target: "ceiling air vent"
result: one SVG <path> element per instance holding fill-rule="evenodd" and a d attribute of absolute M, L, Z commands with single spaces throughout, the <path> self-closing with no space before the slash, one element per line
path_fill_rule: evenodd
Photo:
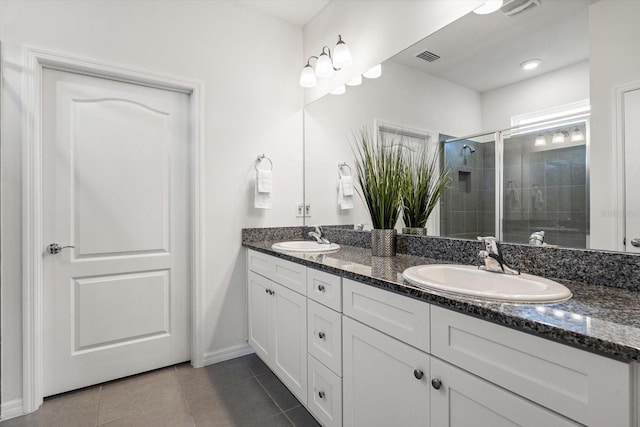
<path fill-rule="evenodd" d="M 440 58 L 440 56 L 436 54 L 429 51 L 425 51 L 415 56 L 428 62 L 433 62 Z"/>
<path fill-rule="evenodd" d="M 512 0 L 507 2 L 501 7 L 500 11 L 504 14 L 510 17 L 514 16 L 538 6 L 541 4 L 541 0 Z"/>

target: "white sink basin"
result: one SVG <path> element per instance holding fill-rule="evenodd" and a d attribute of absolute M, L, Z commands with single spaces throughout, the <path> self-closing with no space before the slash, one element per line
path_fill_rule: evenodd
<path fill-rule="evenodd" d="M 334 243 L 326 244 L 321 244 L 314 241 L 288 241 L 284 242 L 279 242 L 272 245 L 272 249 L 277 250 L 291 252 L 318 253 L 331 252 L 340 249 L 340 246 Z"/>
<path fill-rule="evenodd" d="M 403 272 L 404 279 L 411 284 L 444 292 L 469 296 L 475 298 L 508 302 L 535 303 L 546 303 L 563 301 L 571 298 L 572 294 L 570 290 L 561 284 L 551 280 L 527 274 L 513 275 L 485 271 L 473 266 L 438 264 L 410 267 Z"/>

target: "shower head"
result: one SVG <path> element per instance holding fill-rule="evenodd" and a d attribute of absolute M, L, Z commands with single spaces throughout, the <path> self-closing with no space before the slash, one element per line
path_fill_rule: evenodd
<path fill-rule="evenodd" d="M 469 149 L 470 153 L 474 153 L 476 151 L 475 148 L 472 147 L 465 144 L 463 147 L 463 152 L 465 149 Z"/>

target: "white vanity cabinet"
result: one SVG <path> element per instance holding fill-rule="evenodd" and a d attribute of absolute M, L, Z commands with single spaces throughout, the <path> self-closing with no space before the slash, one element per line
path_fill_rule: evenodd
<path fill-rule="evenodd" d="M 251 270 L 251 264 L 249 264 L 248 280 L 249 330 L 249 344 L 269 367 L 301 402 L 307 403 L 307 301 L 306 296 L 291 289 L 292 288 L 306 290 L 306 269 L 302 266 L 252 251 L 248 258 L 255 261 L 260 259 L 264 260 L 272 267 L 261 270 L 264 275 L 270 272 L 288 272 L 284 275 L 289 279 L 285 281 L 285 286 Z M 296 283 L 292 277 L 299 277 L 300 283 Z M 294 282 L 292 287 L 290 281 Z"/>
<path fill-rule="evenodd" d="M 640 427 L 640 370 L 637 364 L 624 363 L 384 290 L 249 250 L 249 342 L 257 353 L 324 426 L 374 427 L 549 426 Z"/>

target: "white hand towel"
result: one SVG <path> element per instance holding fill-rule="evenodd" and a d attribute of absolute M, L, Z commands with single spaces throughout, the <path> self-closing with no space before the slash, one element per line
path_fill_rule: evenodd
<path fill-rule="evenodd" d="M 353 196 L 354 191 L 353 186 L 353 180 L 352 176 L 348 175 L 344 175 L 340 177 L 340 184 L 342 187 L 342 191 L 344 196 Z"/>
<path fill-rule="evenodd" d="M 342 179 L 341 178 L 338 184 L 338 203 L 340 207 L 341 210 L 353 209 L 354 206 L 353 201 L 353 196 L 348 196 L 344 195 L 343 187 L 342 183 Z"/>
<path fill-rule="evenodd" d="M 257 170 L 257 191 L 260 193 L 272 193 L 272 170 Z"/>
<path fill-rule="evenodd" d="M 259 170 L 256 175 L 256 180 L 254 188 L 254 207 L 257 209 L 272 209 L 272 182 L 271 178 L 272 172 L 269 170 Z M 268 172 L 266 179 L 262 180 L 262 192 L 261 189 L 261 181 L 260 177 L 264 172 Z"/>

